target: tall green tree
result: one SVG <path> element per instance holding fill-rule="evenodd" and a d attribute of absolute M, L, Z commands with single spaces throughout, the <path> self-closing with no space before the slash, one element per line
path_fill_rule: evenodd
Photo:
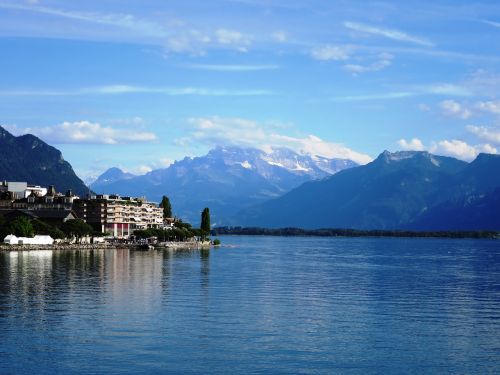
<path fill-rule="evenodd" d="M 160 204 L 159 207 L 163 208 L 163 217 L 165 218 L 169 218 L 173 217 L 171 204 L 169 199 L 167 196 L 163 196 Z"/>
<path fill-rule="evenodd" d="M 80 243 L 80 238 L 93 233 L 93 228 L 82 220 L 80 219 L 72 219 L 67 221 L 62 224 L 61 229 L 68 238 L 76 238 L 77 243 Z"/>
<path fill-rule="evenodd" d="M 19 216 L 10 222 L 9 227 L 10 232 L 16 236 L 21 237 L 33 237 L 34 233 L 34 230 L 30 220 L 27 218 L 23 216 Z"/>
<path fill-rule="evenodd" d="M 202 237 L 203 239 L 207 237 L 210 233 L 211 226 L 210 223 L 210 214 L 209 209 L 208 207 L 203 209 L 201 216 L 201 223 L 200 228 L 202 233 Z"/>

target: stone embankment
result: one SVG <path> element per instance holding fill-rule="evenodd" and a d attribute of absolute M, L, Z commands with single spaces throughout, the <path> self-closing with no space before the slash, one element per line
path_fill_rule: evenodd
<path fill-rule="evenodd" d="M 111 249 L 116 247 L 110 244 L 63 244 L 41 245 L 16 245 L 0 244 L 0 251 L 21 251 L 44 250 L 88 250 Z"/>
<path fill-rule="evenodd" d="M 47 250 L 92 250 L 115 249 L 130 249 L 134 250 L 136 249 L 140 250 L 142 249 L 141 245 L 135 244 L 110 243 L 90 244 L 64 244 L 42 245 L 11 245 L 0 243 L 0 251 L 24 251 Z M 153 245 L 153 248 L 158 250 L 167 249 L 191 249 L 208 248 L 211 246 L 210 242 L 200 242 L 190 241 L 188 242 L 167 242 Z"/>

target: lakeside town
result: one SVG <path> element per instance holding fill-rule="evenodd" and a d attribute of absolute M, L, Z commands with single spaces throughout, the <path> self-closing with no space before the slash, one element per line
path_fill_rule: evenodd
<path fill-rule="evenodd" d="M 132 245 L 147 249 L 156 246 L 205 246 L 209 244 L 210 224 L 210 216 L 208 208 L 203 209 L 199 230 L 173 216 L 170 201 L 165 195 L 160 204 L 150 202 L 144 197 L 123 197 L 115 194 L 107 195 L 90 193 L 85 197 L 79 197 L 69 190 L 64 193 L 58 192 L 54 186 L 45 187 L 24 182 L 2 181 L 0 185 L 0 242 L 5 245 L 41 246 L 72 245 L 96 247 L 100 245 Z"/>

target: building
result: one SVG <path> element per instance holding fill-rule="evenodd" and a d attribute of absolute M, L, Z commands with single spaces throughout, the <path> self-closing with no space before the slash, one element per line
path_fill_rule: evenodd
<path fill-rule="evenodd" d="M 24 182 L 4 182 L 0 184 L 0 215 L 10 220 L 20 216 L 24 216 L 30 219 L 39 219 L 49 224 L 58 226 L 68 220 L 76 218 L 76 214 L 72 211 L 74 201 L 80 197 L 73 195 L 70 189 L 64 195 L 57 192 L 54 186 L 50 186 L 48 189 L 39 186 L 29 185 Z"/>
<path fill-rule="evenodd" d="M 0 185 L 0 194 L 5 193 L 10 193 L 11 199 L 16 199 L 27 198 L 30 194 L 34 193 L 38 196 L 43 196 L 47 194 L 47 188 L 42 187 L 37 185 L 31 185 L 26 182 L 11 182 L 3 181 Z"/>
<path fill-rule="evenodd" d="M 114 237 L 121 238 L 126 238 L 133 234 L 133 230 L 152 228 L 159 228 L 163 227 L 163 210 L 154 203 L 147 202 L 145 198 L 141 198 L 121 197 L 117 195 L 95 195 L 85 199 L 76 199 L 73 204 L 73 209 L 78 217 L 82 219 L 99 231 L 108 233 Z"/>
<path fill-rule="evenodd" d="M 15 200 L 12 204 L 12 208 L 16 209 L 35 210 L 57 210 L 72 211 L 74 200 L 78 199 L 79 197 L 73 194 L 71 190 L 68 190 L 64 195 L 56 192 L 55 188 L 52 184 L 48 189 L 45 189 L 46 193 L 47 194 L 41 195 L 35 190 L 30 190 L 30 193 L 27 197 Z"/>

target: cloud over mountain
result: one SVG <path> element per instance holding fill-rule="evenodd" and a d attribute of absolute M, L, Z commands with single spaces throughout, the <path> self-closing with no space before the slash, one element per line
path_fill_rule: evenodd
<path fill-rule="evenodd" d="M 77 143 L 100 144 L 134 143 L 141 142 L 152 142 L 157 140 L 157 136 L 153 132 L 140 131 L 127 128 L 122 128 L 107 126 L 87 121 L 70 122 L 66 121 L 60 124 L 51 126 L 27 128 L 21 128 L 14 126 L 5 126 L 11 131 L 16 134 L 33 134 L 51 143 L 60 144 L 73 144 Z"/>
<path fill-rule="evenodd" d="M 281 134 L 277 125 L 272 123 L 261 123 L 251 120 L 240 118 L 204 117 L 202 118 L 192 118 L 188 121 L 192 128 L 191 136 L 178 140 L 178 142 L 188 142 L 197 141 L 208 145 L 211 147 L 218 145 L 232 145 L 257 148 L 268 151 L 274 148 L 286 147 L 291 149 L 298 153 L 314 155 L 332 158 L 350 159 L 360 164 L 365 164 L 373 160 L 369 155 L 355 151 L 341 144 L 327 141 L 315 135 L 310 134 L 293 136 Z"/>

